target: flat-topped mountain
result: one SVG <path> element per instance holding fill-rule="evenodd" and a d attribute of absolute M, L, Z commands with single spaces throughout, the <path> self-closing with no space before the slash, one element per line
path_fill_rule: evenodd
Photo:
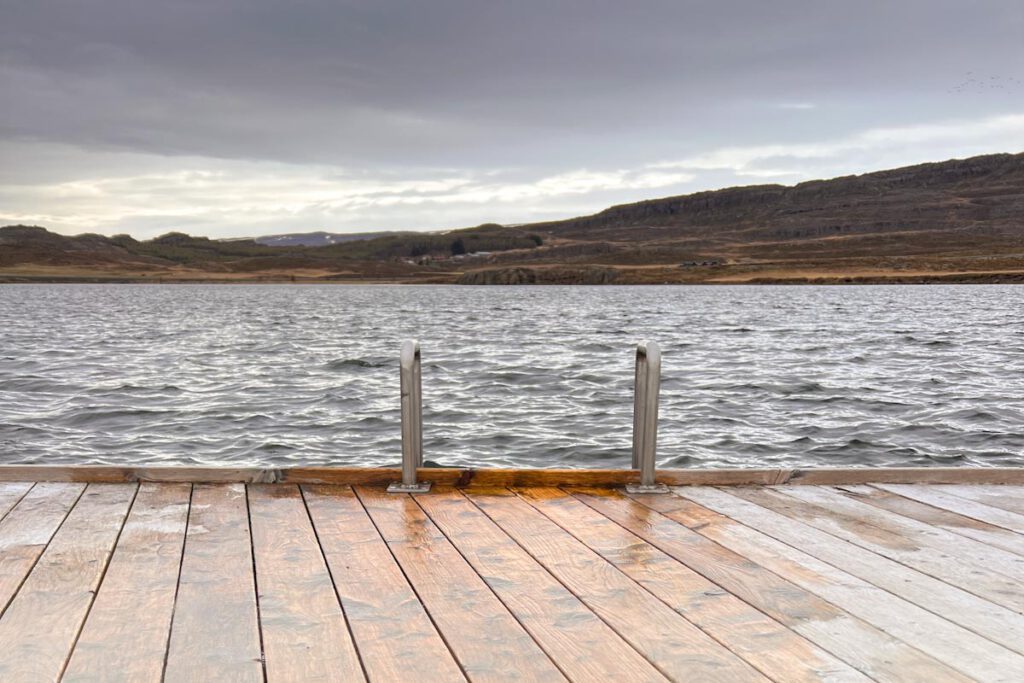
<path fill-rule="evenodd" d="M 591 216 L 531 226 L 534 230 L 568 240 L 583 241 L 609 250 L 600 260 L 619 264 L 717 262 L 733 266 L 813 269 L 851 265 L 877 268 L 952 265 L 988 270 L 997 261 L 1000 269 L 1024 254 L 1024 154 L 999 154 L 804 183 L 793 186 L 767 185 L 733 188 L 616 206 Z"/>
<path fill-rule="evenodd" d="M 237 279 L 494 283 L 836 281 L 1024 281 L 1024 154 L 996 154 L 784 186 L 766 185 L 730 188 L 615 206 L 590 216 L 513 227 L 490 224 L 448 232 L 367 233 L 335 236 L 323 232 L 273 236 L 248 240 L 215 240 L 174 233 L 141 242 L 127 236 L 81 235 L 67 238 L 30 225 L 0 228 L 0 277 L 8 279 Z"/>

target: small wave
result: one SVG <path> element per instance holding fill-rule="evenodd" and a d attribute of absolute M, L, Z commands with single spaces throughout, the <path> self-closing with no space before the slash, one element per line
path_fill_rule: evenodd
<path fill-rule="evenodd" d="M 166 410 L 132 409 L 81 409 L 72 414 L 60 418 L 56 422 L 65 426 L 76 427 L 96 427 L 102 424 L 112 422 L 125 425 L 136 425 L 139 418 L 152 418 L 160 416 L 165 416 L 173 412 Z"/>
<path fill-rule="evenodd" d="M 974 424 L 981 423 L 986 423 L 999 421 L 1000 417 L 990 412 L 979 409 L 964 409 L 944 415 L 946 421 L 961 421 Z"/>
<path fill-rule="evenodd" d="M 961 452 L 959 453 L 931 453 L 925 454 L 926 458 L 931 461 L 941 463 L 945 463 L 963 461 L 967 459 L 967 454 Z"/>
<path fill-rule="evenodd" d="M 535 290 L 380 287 L 158 287 L 133 290 L 148 314 L 141 320 L 77 285 L 0 291 L 0 461 L 69 463 L 335 465 L 397 463 L 400 452 L 397 337 L 423 339 L 424 454 L 448 465 L 628 467 L 633 383 L 632 342 L 653 338 L 664 351 L 658 451 L 667 466 L 926 465 L 935 460 L 968 464 L 1019 464 L 1024 445 L 1019 380 L 1022 375 L 1024 288 L 900 289 L 898 300 L 884 288 L 612 288 Z"/>
<path fill-rule="evenodd" d="M 354 367 L 359 368 L 378 368 L 385 367 L 391 364 L 389 361 L 381 359 L 348 358 L 330 361 L 327 365 L 328 368 L 334 370 L 341 370 Z"/>

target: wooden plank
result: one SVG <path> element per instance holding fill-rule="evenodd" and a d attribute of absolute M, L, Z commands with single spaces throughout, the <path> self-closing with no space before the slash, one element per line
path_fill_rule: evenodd
<path fill-rule="evenodd" d="M 4 612 L 20 586 L 86 487 L 81 484 L 44 483 L 35 485 L 11 510 L 0 523 L 0 616 Z"/>
<path fill-rule="evenodd" d="M 797 519 L 807 517 L 808 523 L 893 559 L 987 599 L 1019 611 L 1024 611 L 1024 591 L 1020 591 L 1020 576 L 1024 576 L 1024 558 L 891 513 L 824 488 L 809 487 L 775 489 L 778 493 L 804 505 L 793 509 Z M 957 562 L 950 562 L 949 557 L 955 557 Z"/>
<path fill-rule="evenodd" d="M 1024 616 L 843 539 L 839 538 L 794 517 L 785 515 L 783 511 L 800 505 L 772 491 L 743 488 L 730 488 L 717 494 L 710 490 L 701 491 L 700 503 L 777 539 L 799 548 L 845 571 L 868 581 L 1019 653 L 1024 653 Z M 690 490 L 682 490 L 683 495 L 689 495 Z"/>
<path fill-rule="evenodd" d="M 565 492 L 551 488 L 516 489 L 519 495 L 563 528 L 706 632 L 773 680 L 790 682 L 807 681 L 867 681 L 866 677 L 788 628 L 739 599 Z"/>
<path fill-rule="evenodd" d="M 673 509 L 667 516 L 825 599 L 835 605 L 928 654 L 953 669 L 978 680 L 1024 681 L 1024 657 L 869 583 L 830 565 L 796 547 L 790 546 L 697 503 L 706 489 L 690 487 L 676 490 L 693 500 L 686 500 L 684 507 Z"/>
<path fill-rule="evenodd" d="M 296 486 L 250 485 L 248 494 L 265 667 L 268 681 L 352 681 L 365 679 L 345 618 L 300 492 Z"/>
<path fill-rule="evenodd" d="M 194 485 L 165 672 L 166 681 L 263 681 L 263 676 L 252 554 L 245 489 L 241 484 L 215 485 Z"/>
<path fill-rule="evenodd" d="M 987 505 L 1003 509 L 1024 516 L 1024 486 L 1004 485 L 943 485 L 936 487 L 940 490 Z"/>
<path fill-rule="evenodd" d="M 988 523 L 1024 535 L 1024 515 L 996 507 L 929 486 L 905 485 L 879 485 L 886 490 L 943 509 Z"/>
<path fill-rule="evenodd" d="M 563 484 L 594 486 L 621 486 L 639 481 L 639 472 L 627 469 L 585 469 L 445 468 L 419 468 L 418 479 L 432 482 L 436 485 L 463 488 L 489 488 L 515 486 L 547 486 Z M 298 468 L 279 469 L 279 481 L 304 484 L 320 484 L 382 486 L 401 479 L 400 468 Z M 660 470 L 657 479 L 676 484 L 702 483 L 709 480 L 723 484 L 741 483 L 746 484 L 773 484 L 788 477 L 788 471 L 774 469 L 768 470 L 743 469 L 723 470 Z"/>
<path fill-rule="evenodd" d="M 326 467 L 263 468 L 88 466 L 42 465 L 0 465 L 0 481 L 38 482 L 45 481 L 107 482 L 258 483 L 324 484 L 378 486 L 400 479 L 400 468 Z M 671 485 L 830 485 L 876 483 L 987 484 L 1024 484 L 1024 468 L 960 468 L 826 468 L 799 470 L 774 468 L 768 469 L 665 469 L 657 471 L 657 481 Z M 639 472 L 625 469 L 580 469 L 420 468 L 419 477 L 437 484 L 461 487 L 553 486 L 564 485 L 617 487 L 639 481 Z"/>
<path fill-rule="evenodd" d="M 187 484 L 142 484 L 123 529 L 99 590 L 62 680 L 67 681 L 160 681 L 165 660 L 187 522 L 191 487 Z"/>
<path fill-rule="evenodd" d="M 922 467 L 888 468 L 861 467 L 863 468 L 817 468 L 792 471 L 791 476 L 784 482 L 779 483 L 820 486 L 825 485 L 889 483 L 968 484 L 1024 484 L 1024 467 L 993 468 L 979 467 Z M 709 481 L 706 485 L 721 485 Z"/>
<path fill-rule="evenodd" d="M 401 478 L 401 468 L 334 467 L 256 468 L 192 467 L 165 467 L 0 465 L 0 481 L 159 482 L 230 483 L 272 483 L 382 486 Z M 570 484 L 593 486 L 618 486 L 639 481 L 639 473 L 626 469 L 526 469 L 420 468 L 418 478 L 440 485 L 465 487 L 524 486 Z M 720 470 L 661 470 L 657 478 L 673 484 L 707 483 L 730 484 L 771 484 L 783 482 L 789 477 L 789 470 L 724 469 Z"/>
<path fill-rule="evenodd" d="M 566 675 L 571 679 L 630 681 L 664 680 L 662 674 L 541 566 L 468 500 L 459 493 L 439 491 L 416 499 L 419 504 Z"/>
<path fill-rule="evenodd" d="M 1020 555 L 1024 555 L 1024 535 L 1015 533 L 1006 529 L 902 496 L 873 486 L 861 485 L 840 487 L 841 492 L 880 508 L 1002 549 Z"/>
<path fill-rule="evenodd" d="M 504 489 L 496 492 L 470 494 L 470 499 L 505 532 L 607 624 L 671 679 L 695 678 L 708 681 L 765 681 L 764 676 L 682 616 L 510 491 Z M 452 493 L 453 498 L 462 494 Z"/>
<path fill-rule="evenodd" d="M 56 680 L 61 676 L 92 602 L 136 491 L 136 485 L 89 485 L 68 515 L 0 620 L 0 681 L 33 681 Z"/>
<path fill-rule="evenodd" d="M 89 465 L 0 465 L 0 481 L 70 482 L 91 483 L 118 483 L 149 482 L 172 483 L 271 483 L 280 480 L 280 471 L 276 469 L 253 468 L 205 467 L 156 466 L 148 467 Z"/>
<path fill-rule="evenodd" d="M 28 482 L 11 482 L 7 483 L 0 483 L 0 522 L 8 513 L 24 496 L 32 487 L 34 483 Z"/>
<path fill-rule="evenodd" d="M 564 677 L 548 657 L 475 571 L 410 496 L 390 494 L 376 488 L 357 488 L 356 493 L 434 622 L 470 680 L 496 682 L 513 680 L 532 681 L 565 681 Z"/>
<path fill-rule="evenodd" d="M 649 496 L 652 502 L 643 504 L 615 492 L 602 489 L 584 489 L 573 492 L 584 502 L 744 601 L 772 617 L 875 680 L 884 681 L 928 680 L 969 680 L 927 655 L 853 616 L 817 596 L 668 518 L 648 506 L 672 498 L 668 496 Z"/>
<path fill-rule="evenodd" d="M 364 667 L 370 680 L 413 681 L 464 680 L 461 671 L 368 515 L 350 487 L 312 485 L 302 488 L 305 500 Z"/>

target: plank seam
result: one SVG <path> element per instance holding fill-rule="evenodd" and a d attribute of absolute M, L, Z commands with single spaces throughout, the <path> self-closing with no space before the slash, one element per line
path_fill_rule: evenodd
<path fill-rule="evenodd" d="M 34 570 L 41 558 L 49 548 L 52 541 L 59 531 L 84 494 L 87 486 L 83 485 L 78 495 L 68 509 L 48 539 L 28 570 L 21 579 L 17 587 L 12 593 L 10 598 L 7 603 L 0 608 L 0 619 L 2 619 L 10 605 L 14 602 L 25 582 Z"/>
<path fill-rule="evenodd" d="M 501 598 L 494 589 L 479 573 L 463 552 L 451 539 L 441 526 L 431 517 L 429 513 L 419 502 L 416 497 L 409 495 L 443 537 L 448 544 L 456 551 L 471 571 L 478 576 L 482 583 L 504 609 L 517 623 L 523 631 L 548 658 L 551 663 L 563 676 L 568 682 L 571 678 L 550 653 L 536 638 L 515 613 Z"/>
<path fill-rule="evenodd" d="M 898 524 L 902 520 L 912 527 L 925 526 L 932 532 L 940 536 L 944 534 L 958 536 L 947 530 L 900 515 L 887 510 L 881 509 L 836 491 L 834 495 L 844 498 L 856 505 L 864 505 L 875 510 L 877 515 L 884 519 L 892 516 Z M 973 558 L 958 558 L 963 565 L 991 574 L 993 579 L 998 579 L 1003 581 L 1019 579 L 1015 575 L 1002 568 L 994 569 L 987 566 Z M 778 494 L 802 504 L 810 505 L 828 510 L 827 504 L 807 501 L 794 492 L 783 487 L 778 490 Z M 946 550 L 935 544 L 935 538 L 926 536 L 917 543 L 923 547 L 939 553 L 946 554 Z M 904 535 L 881 526 L 878 522 L 859 518 L 858 522 L 886 533 Z M 1006 558 L 1015 562 L 1020 558 L 1013 553 L 997 548 L 991 548 L 995 557 L 1010 556 Z M 974 539 L 959 537 L 966 541 L 963 545 L 969 547 L 986 544 Z M 956 585 L 947 580 L 922 570 L 917 570 L 950 585 Z M 813 487 L 819 490 L 828 492 L 833 487 L 829 485 Z M 995 602 L 990 598 L 978 595 L 990 602 Z M 860 547 L 866 547 L 858 543 L 849 541 Z M 967 591 L 976 594 L 972 590 Z"/>
<path fill-rule="evenodd" d="M 1004 609 L 1018 615 L 1017 611 L 940 579 L 925 571 L 908 565 L 869 548 L 859 545 L 800 519 L 737 496 L 724 487 L 716 486 L 723 493 L 767 511 L 810 527 L 844 544 L 876 556 L 887 562 L 893 562 L 907 570 L 944 585 L 949 589 L 975 600 L 979 600 L 999 609 Z M 996 641 L 966 624 L 950 620 L 949 615 L 938 611 L 931 607 L 912 600 L 875 583 L 871 580 L 857 577 L 869 584 L 918 606 L 955 625 L 1002 647 L 1008 647 L 1003 643 Z M 820 561 L 847 573 L 851 573 L 842 567 L 800 547 L 779 539 L 767 531 L 760 531 L 767 536 L 779 542 L 813 556 Z M 729 517 L 738 524 L 743 524 L 739 520 Z M 751 526 L 756 530 L 761 530 Z"/>
<path fill-rule="evenodd" d="M 103 585 L 108 570 L 127 522 L 133 509 L 139 493 L 140 485 L 136 482 L 132 497 L 105 562 L 95 589 L 91 594 L 88 606 L 79 624 L 70 646 L 62 664 L 57 679 L 62 679 L 90 615 L 97 596 Z"/>
<path fill-rule="evenodd" d="M 839 661 L 870 678 L 870 676 L 855 665 L 816 641 L 812 640 L 783 623 L 761 608 L 747 601 L 732 591 L 716 582 L 704 573 L 680 560 L 653 541 L 644 538 L 617 520 L 607 516 L 575 491 L 567 490 L 566 492 L 574 498 L 604 517 L 641 541 L 649 544 L 713 584 L 771 620 L 781 624 L 785 628 L 834 657 Z M 674 523 L 679 524 L 659 511 L 651 510 L 659 515 Z"/>
<path fill-rule="evenodd" d="M 1024 535 L 1021 530 L 986 520 L 969 513 L 945 507 L 936 502 L 925 501 L 902 493 L 878 486 L 874 486 L 880 490 L 895 494 L 913 501 L 921 503 L 948 513 L 954 514 L 1010 532 Z M 1021 517 L 1021 521 L 1024 521 L 1024 515 L 979 501 L 958 495 L 954 492 L 938 490 L 941 495 L 950 496 L 971 506 L 978 506 L 980 513 L 990 509 L 994 513 L 1016 517 Z"/>
<path fill-rule="evenodd" d="M 1002 506 L 997 503 L 989 503 L 967 497 L 954 490 L 940 489 L 943 493 L 962 499 L 967 502 L 977 503 L 1004 512 L 1009 512 L 1018 515 L 1022 514 L 1020 511 Z M 1005 486 L 1008 488 L 1014 484 L 990 484 L 988 485 L 979 485 L 982 486 Z"/>
<path fill-rule="evenodd" d="M 5 519 L 24 498 L 37 484 L 37 482 L 28 482 L 29 486 L 15 501 L 0 517 L 0 524 Z"/>
<path fill-rule="evenodd" d="M 924 522 L 904 513 L 884 507 L 869 497 L 860 495 L 841 486 L 831 487 L 851 498 L 871 505 L 877 508 L 905 518 L 929 525 L 975 542 L 982 543 L 995 549 L 1017 555 L 1024 556 L 1024 550 L 1009 549 L 994 542 L 992 538 L 974 536 L 964 533 L 962 528 L 955 525 L 940 525 Z M 951 510 L 939 507 L 933 504 L 908 497 L 873 485 L 868 486 L 882 493 L 891 495 L 911 503 L 915 503 L 952 516 L 961 518 L 986 527 L 976 531 L 1018 533 L 1000 526 Z"/>
<path fill-rule="evenodd" d="M 178 597 L 180 589 L 180 583 L 188 536 L 188 526 L 191 515 L 193 498 L 195 486 L 190 484 L 188 504 L 185 517 L 185 527 L 182 537 L 175 588 L 167 636 L 164 647 L 164 654 L 160 680 L 163 681 L 166 676 L 166 670 L 168 665 L 170 650 L 170 646 L 176 614 Z"/>
<path fill-rule="evenodd" d="M 517 490 L 513 489 L 515 494 L 578 542 L 589 549 L 630 579 L 642 589 L 684 619 L 735 656 L 769 679 L 784 683 L 734 651 L 730 646 L 691 620 L 683 613 L 679 611 L 665 600 L 656 594 L 605 557 L 597 550 L 581 539 L 574 533 L 542 510 L 530 500 L 520 494 Z M 663 554 L 672 561 L 680 565 L 689 571 L 694 571 L 675 558 L 665 553 L 652 544 L 638 536 L 628 529 L 623 530 L 640 542 L 650 546 Z M 763 612 L 754 608 L 752 608 L 781 627 L 791 631 L 787 627 Z M 732 595 L 733 594 L 716 583 L 708 579 L 710 584 Z M 587 507 L 614 524 L 616 522 L 608 518 L 600 512 Z M 562 491 L 568 496 L 576 500 L 570 492 Z M 793 632 L 798 638 L 802 636 Z"/>
<path fill-rule="evenodd" d="M 302 503 L 313 532 L 316 543 L 328 575 L 334 593 L 337 601 L 358 661 L 364 680 L 369 680 L 369 676 L 350 621 L 336 584 L 330 564 L 322 545 L 317 527 L 309 508 L 302 485 L 297 486 Z"/>
<path fill-rule="evenodd" d="M 261 669 L 264 681 L 267 681 L 266 662 L 266 654 L 264 644 L 262 616 L 260 601 L 259 579 L 257 575 L 256 566 L 256 551 L 253 537 L 251 509 L 249 502 L 249 487 L 246 483 L 243 487 L 245 496 L 245 503 L 248 532 L 250 546 L 251 568 L 252 572 L 257 622 L 257 629 L 259 640 Z"/>
<path fill-rule="evenodd" d="M 869 678 L 875 679 L 869 673 L 843 655 L 838 653 L 831 649 L 827 645 L 803 636 L 808 640 L 824 651 L 827 652 L 840 661 L 846 664 Z M 660 512 L 643 504 L 642 501 L 634 499 L 630 496 L 623 496 L 644 507 L 654 514 L 664 518 L 670 522 L 677 524 L 681 527 L 694 533 L 698 533 L 675 520 Z M 851 614 L 819 596 L 815 596 L 819 599 L 828 604 L 838 611 L 844 614 L 851 619 L 859 622 L 875 630 L 881 630 Z M 942 663 L 901 640 L 893 637 L 885 631 L 887 636 L 909 648 L 913 649 L 924 657 L 934 660 L 941 665 Z M 758 567 L 802 591 L 808 592 L 787 579 L 766 568 L 759 564 Z M 720 546 L 730 553 L 737 555 L 748 561 L 752 561 L 737 553 L 711 539 L 708 539 L 701 534 L 701 538 L 704 538 L 710 542 Z M 647 541 L 670 556 L 676 557 L 672 554 L 653 541 Z M 758 611 L 763 611 L 758 608 L 734 593 L 730 590 L 729 592 Z M 712 580 L 707 575 L 695 568 L 689 567 L 709 580 Z M 600 513 L 600 511 L 584 499 L 579 499 L 583 502 Z M 630 532 L 630 530 L 620 523 L 621 526 Z M 613 519 L 612 521 L 618 523 L 618 521 Z M 801 635 L 797 631 L 797 635 Z"/>
<path fill-rule="evenodd" d="M 837 566 L 816 555 L 811 549 L 800 547 L 784 540 L 780 539 L 765 531 L 750 526 L 726 513 L 708 507 L 699 501 L 686 498 L 692 503 L 706 512 L 720 517 L 774 543 L 787 547 L 826 566 L 831 568 L 848 579 L 853 579 L 855 585 L 860 584 L 868 586 L 902 605 L 902 612 L 920 610 L 920 617 L 926 613 L 940 620 L 955 631 L 959 638 L 970 634 L 985 641 L 1019 659 L 1020 654 L 970 629 L 950 620 L 947 616 L 917 604 L 912 600 L 875 583 L 870 579 Z M 971 670 L 963 670 L 959 661 L 925 651 L 921 646 L 890 630 L 891 625 L 885 625 L 875 616 L 860 616 L 843 606 L 821 591 L 822 584 L 815 582 L 813 587 L 805 587 L 796 581 L 765 567 L 793 584 L 842 610 L 867 624 L 948 667 L 955 670 L 968 677 L 972 676 Z M 717 543 L 716 539 L 702 532 L 705 526 L 693 527 L 683 524 L 688 528 Z M 740 553 L 738 548 L 730 548 L 733 552 Z M 827 585 L 832 585 L 830 580 Z"/>
<path fill-rule="evenodd" d="M 436 632 L 441 639 L 456 664 L 467 681 L 470 680 L 463 663 L 458 657 L 448 639 L 439 626 L 429 608 L 423 600 L 419 592 L 395 554 L 390 544 L 384 537 L 372 516 L 367 509 L 364 502 L 354 487 L 349 487 L 352 491 L 363 512 L 369 520 L 375 531 L 388 551 L 407 584 L 410 588 Z"/>
<path fill-rule="evenodd" d="M 673 676 L 652 660 L 614 626 L 598 613 L 594 608 L 563 581 L 546 565 L 542 562 L 524 546 L 495 519 L 474 501 L 467 493 L 460 491 L 458 493 L 469 502 L 499 529 L 501 533 L 517 546 L 571 595 L 589 612 L 608 627 L 616 636 L 637 653 L 655 669 L 669 680 L 673 680 Z M 616 572 L 621 574 L 632 583 L 636 583 L 633 579 L 599 555 L 595 553 L 601 561 L 607 564 Z M 515 496 L 514 491 L 509 491 Z M 645 590 L 641 585 L 641 590 Z"/>

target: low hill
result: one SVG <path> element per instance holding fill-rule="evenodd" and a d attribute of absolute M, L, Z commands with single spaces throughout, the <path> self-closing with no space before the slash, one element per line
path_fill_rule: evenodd
<path fill-rule="evenodd" d="M 0 281 L 105 280 L 123 281 L 140 280 L 196 281 L 209 280 L 257 280 L 446 281 L 453 281 L 460 273 L 451 269 L 452 265 L 481 259 L 495 253 L 536 250 L 544 240 L 523 230 L 490 224 L 446 233 L 392 233 L 317 247 L 301 246 L 269 246 L 250 239 L 214 240 L 174 231 L 150 240 L 138 241 L 127 235 L 108 237 L 97 235 L 62 236 L 37 226 L 8 226 L 0 228 Z"/>
<path fill-rule="evenodd" d="M 334 233 L 322 231 L 261 236 L 253 238 L 256 243 L 267 246 L 286 247 L 302 246 L 311 247 L 317 247 L 338 244 L 353 241 L 362 241 L 397 235 L 408 235 L 410 232 L 392 231 L 357 233 Z"/>
<path fill-rule="evenodd" d="M 67 238 L 30 225 L 0 228 L 0 277 L 9 280 L 56 279 L 234 279 L 496 283 L 804 282 L 1024 281 L 1024 154 L 997 154 L 798 184 L 737 187 L 615 206 L 590 216 L 514 227 L 491 224 L 447 232 L 363 234 L 344 241 L 309 247 L 304 240 L 327 241 L 331 233 L 295 234 L 249 240 L 213 240 L 174 232 L 146 242 L 122 236 L 81 235 Z"/>
<path fill-rule="evenodd" d="M 651 282 L 854 280 L 862 281 L 979 280 L 1024 280 L 1024 154 L 998 154 L 803 183 L 794 186 L 766 185 L 732 188 L 615 206 L 594 215 L 521 227 L 543 235 L 548 248 L 541 251 L 554 268 L 574 264 L 614 266 L 622 273 L 618 281 Z"/>

